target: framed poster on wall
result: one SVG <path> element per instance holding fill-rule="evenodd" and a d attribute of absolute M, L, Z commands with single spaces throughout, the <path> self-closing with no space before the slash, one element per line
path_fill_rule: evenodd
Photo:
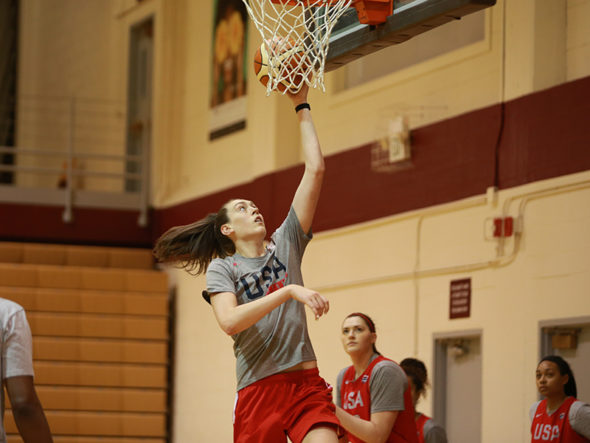
<path fill-rule="evenodd" d="M 209 139 L 212 140 L 246 128 L 246 102 L 247 70 L 248 65 L 246 58 L 247 51 L 248 17 L 246 9 L 241 0 L 213 0 L 213 29 L 211 59 L 210 122 Z"/>

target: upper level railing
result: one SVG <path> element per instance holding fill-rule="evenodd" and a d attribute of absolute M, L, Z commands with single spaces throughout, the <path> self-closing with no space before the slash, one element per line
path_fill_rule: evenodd
<path fill-rule="evenodd" d="M 70 97 L 19 96 L 16 108 L 15 133 L 8 138 L 16 140 L 16 146 L 0 146 L 0 172 L 5 183 L 0 184 L 0 202 L 63 205 L 63 221 L 67 223 L 74 220 L 76 207 L 95 207 L 139 210 L 138 223 L 141 227 L 147 225 L 147 213 L 149 202 L 149 122 L 139 122 L 129 126 L 125 104 L 117 101 Z"/>

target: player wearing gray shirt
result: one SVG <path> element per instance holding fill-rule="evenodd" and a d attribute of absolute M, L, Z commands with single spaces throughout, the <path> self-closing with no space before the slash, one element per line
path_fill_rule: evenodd
<path fill-rule="evenodd" d="M 356 312 L 348 315 L 343 321 L 341 339 L 345 352 L 350 356 L 352 365 L 340 371 L 337 378 L 336 415 L 347 432 L 346 439 L 352 443 L 360 443 L 368 441 L 399 442 L 419 443 L 409 383 L 405 373 L 396 363 L 380 355 L 375 346 L 377 336 L 374 323 L 366 314 Z"/>
<path fill-rule="evenodd" d="M 304 285 L 300 269 L 302 256 L 311 236 L 303 232 L 293 208 L 291 208 L 286 219 L 272 236 L 264 255 L 260 257 L 249 258 L 236 254 L 224 258 L 213 259 L 207 271 L 207 293 L 231 292 L 235 294 L 239 306 L 265 296 L 290 284 Z M 259 320 L 256 324 L 232 336 L 234 343 L 234 353 L 236 357 L 237 391 L 261 379 L 289 368 L 306 361 L 316 360 L 307 330 L 307 324 L 304 305 L 293 299 L 290 299 Z"/>
<path fill-rule="evenodd" d="M 406 376 L 402 369 L 395 363 L 389 360 L 384 360 L 377 363 L 373 368 L 372 374 L 369 381 L 369 387 L 371 394 L 370 413 L 385 411 L 399 411 L 404 410 L 404 393 L 408 387 L 408 381 Z M 339 373 L 337 377 L 337 381 L 336 404 L 342 408 L 340 390 L 343 381 L 344 375 L 348 368 L 344 368 Z M 379 355 L 374 353 L 369 362 L 370 365 Z"/>
<path fill-rule="evenodd" d="M 317 319 L 329 311 L 329 302 L 324 296 L 309 288 L 304 287 L 300 269 L 302 256 L 311 235 L 311 227 L 323 180 L 325 165 L 307 100 L 308 85 L 304 84 L 298 92 L 286 94 L 292 101 L 299 121 L 305 168 L 286 219 L 266 244 L 266 227 L 263 216 L 254 202 L 241 198 L 229 200 L 218 211 L 188 225 L 171 228 L 157 240 L 153 254 L 162 262 L 176 263 L 198 275 L 206 271 L 207 289 L 202 294 L 210 303 L 220 328 L 234 340 L 238 392 L 234 408 L 234 441 L 239 443 L 286 442 L 288 438 L 295 443 L 299 443 L 308 438 L 336 438 L 339 425 L 331 395 L 331 389 L 319 375 L 315 355 L 308 336 L 305 307 L 309 307 Z M 286 197 L 278 185 L 275 194 L 283 202 Z"/>

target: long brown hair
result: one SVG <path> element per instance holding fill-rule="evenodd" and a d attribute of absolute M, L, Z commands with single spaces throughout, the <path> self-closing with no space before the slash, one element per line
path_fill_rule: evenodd
<path fill-rule="evenodd" d="M 235 246 L 230 238 L 221 233 L 221 226 L 229 221 L 225 204 L 217 213 L 211 213 L 202 219 L 187 225 L 172 227 L 157 240 L 153 249 L 153 253 L 157 260 L 164 263 L 175 263 L 180 267 L 192 274 L 198 275 L 205 272 L 210 262 L 217 257 L 222 258 L 235 253 Z"/>

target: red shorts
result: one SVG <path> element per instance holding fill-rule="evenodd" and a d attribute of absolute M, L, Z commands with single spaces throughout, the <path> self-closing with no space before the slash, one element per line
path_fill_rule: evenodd
<path fill-rule="evenodd" d="M 326 425 L 337 429 L 340 425 L 335 415 L 335 407 L 332 400 L 332 389 L 320 376 L 317 368 L 305 370 L 276 374 L 258 381 L 242 389 L 237 393 L 234 414 L 234 442 L 245 443 L 278 443 L 287 441 L 287 434 L 293 443 L 300 443 L 311 428 L 317 425 Z"/>

